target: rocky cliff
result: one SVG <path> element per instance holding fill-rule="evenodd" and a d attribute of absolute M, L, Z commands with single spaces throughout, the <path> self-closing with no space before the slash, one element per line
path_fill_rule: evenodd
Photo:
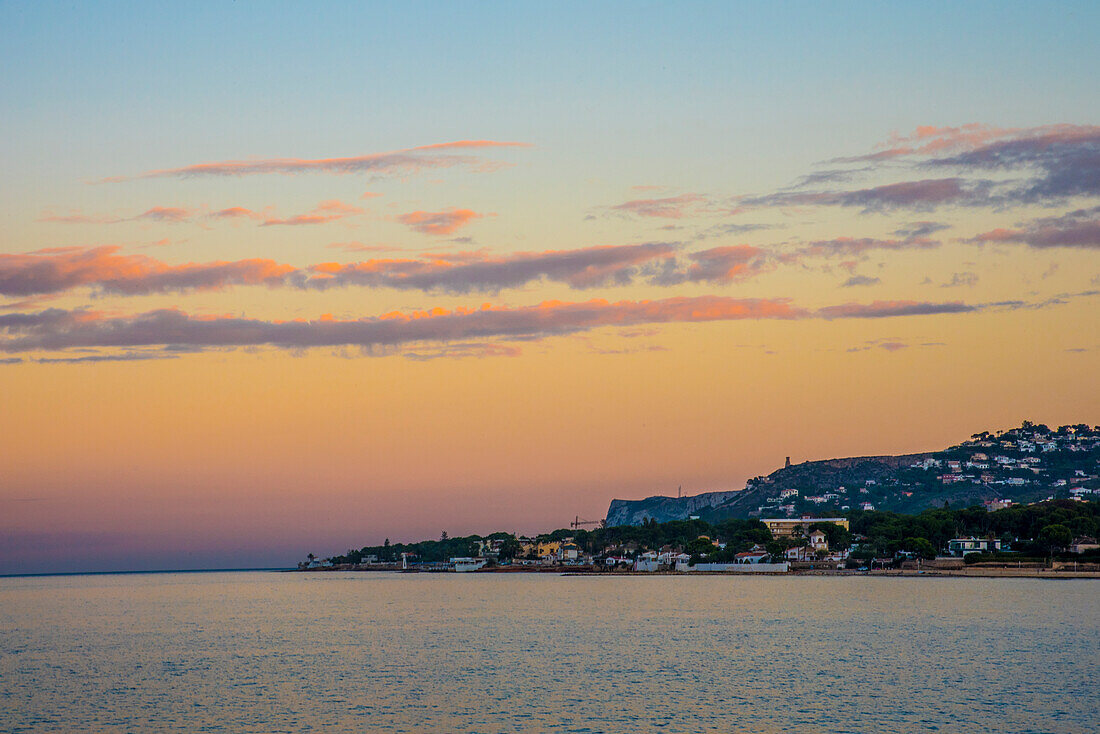
<path fill-rule="evenodd" d="M 639 525 L 647 518 L 662 522 L 687 518 L 692 515 L 698 514 L 729 501 L 737 495 L 739 491 L 717 491 L 686 497 L 653 496 L 642 500 L 629 500 L 613 499 L 608 510 L 606 521 L 607 526 L 626 525 Z"/>

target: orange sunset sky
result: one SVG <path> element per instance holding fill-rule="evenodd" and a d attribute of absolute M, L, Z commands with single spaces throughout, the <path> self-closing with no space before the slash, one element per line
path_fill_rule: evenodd
<path fill-rule="evenodd" d="M 277 566 L 366 544 L 500 530 L 531 532 L 565 526 L 573 517 L 602 518 L 611 499 L 732 489 L 791 460 L 930 450 L 1028 419 L 1051 424 L 1100 422 L 1100 107 L 1095 7 L 1055 17 L 1047 7 L 1008 4 L 977 41 L 964 30 L 979 22 L 978 4 L 880 16 L 873 6 L 801 7 L 796 23 L 773 8 L 667 4 L 624 19 L 625 7 L 495 5 L 335 6 L 317 18 L 303 7 L 275 5 L 260 19 L 237 5 L 63 7 L 50 3 L 0 6 L 4 77 L 0 99 L 0 572 Z M 932 36 L 941 52 L 923 59 L 913 45 Z"/>

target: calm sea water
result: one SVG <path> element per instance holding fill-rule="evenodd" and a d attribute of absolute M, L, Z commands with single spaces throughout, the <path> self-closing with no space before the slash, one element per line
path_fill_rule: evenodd
<path fill-rule="evenodd" d="M 701 577 L 605 578 L 516 575 L 291 574 L 242 572 L 0 579 L 0 731 L 11 732 L 662 732 L 1100 732 L 1100 581 L 1044 581 L 1024 579 L 945 579 Z"/>

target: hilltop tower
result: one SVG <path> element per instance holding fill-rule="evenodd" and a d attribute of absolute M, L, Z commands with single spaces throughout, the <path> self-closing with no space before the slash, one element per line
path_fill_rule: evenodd
<path fill-rule="evenodd" d="M 791 463 L 790 456 L 787 456 L 785 460 L 785 468 L 789 468 L 791 467 Z"/>

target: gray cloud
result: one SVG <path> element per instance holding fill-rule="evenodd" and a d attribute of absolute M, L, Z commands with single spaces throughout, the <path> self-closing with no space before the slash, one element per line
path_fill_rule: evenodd
<path fill-rule="evenodd" d="M 864 213 L 882 212 L 897 209 L 930 210 L 942 205 L 960 205 L 971 206 L 989 204 L 992 182 L 954 177 L 901 182 L 857 190 L 804 192 L 779 192 L 763 196 L 739 198 L 738 203 L 742 206 L 827 206 L 860 207 Z"/>
<path fill-rule="evenodd" d="M 493 258 L 480 255 L 470 257 L 437 255 L 429 259 L 382 259 L 344 265 L 336 264 L 316 266 L 296 274 L 294 280 L 302 287 L 322 289 L 340 286 L 390 287 L 400 289 L 439 290 L 453 293 L 490 292 L 521 286 L 541 278 L 566 284 L 573 288 L 587 288 L 610 284 L 630 284 L 643 264 L 671 258 L 676 250 L 676 243 L 652 242 L 634 245 L 604 246 L 536 253 L 521 253 Z"/>
<path fill-rule="evenodd" d="M 1053 248 L 1069 248 L 1096 249 L 1100 248 L 1100 206 L 1087 209 L 1081 209 L 1058 216 L 1041 218 L 1020 224 L 1016 229 L 996 229 L 965 240 L 969 242 L 978 244 L 991 243 L 1017 243 L 1040 249 Z"/>
<path fill-rule="evenodd" d="M 951 225 L 943 223 L 931 221 L 919 221 L 904 225 L 894 231 L 894 234 L 907 239 L 924 238 L 937 232 L 951 228 Z"/>
<path fill-rule="evenodd" d="M 738 245 L 710 249 L 688 254 L 686 263 L 670 259 L 663 262 L 652 275 L 650 282 L 656 285 L 668 286 L 688 282 L 726 283 L 751 277 L 775 268 L 774 262 L 769 253 L 759 248 L 747 245 Z"/>
<path fill-rule="evenodd" d="M 849 303 L 821 308 L 817 313 L 822 317 L 829 320 L 840 318 L 882 318 L 902 316 L 967 313 L 977 311 L 978 307 L 959 302 L 943 303 L 935 303 L 904 301 L 876 301 L 870 304 Z"/>
<path fill-rule="evenodd" d="M 974 287 L 977 283 L 979 279 L 976 273 L 970 272 L 959 272 L 953 274 L 950 280 L 940 285 L 941 288 L 962 287 Z"/>
<path fill-rule="evenodd" d="M 643 265 L 674 256 L 676 243 L 653 242 L 634 245 L 606 246 L 492 257 L 482 253 L 437 254 L 416 259 L 378 259 L 349 264 L 327 263 L 301 269 L 264 259 L 173 265 L 142 255 L 123 254 L 117 246 L 90 248 L 63 248 L 23 254 L 0 254 L 0 296 L 26 296 L 57 293 L 85 286 L 123 295 L 138 295 L 161 292 L 220 289 L 236 285 L 296 286 L 300 288 L 323 289 L 340 286 L 379 287 L 444 291 L 453 293 L 490 292 L 522 286 L 542 278 L 580 288 L 630 283 Z"/>
<path fill-rule="evenodd" d="M 754 319 L 795 319 L 809 315 L 782 299 L 738 299 L 710 296 L 613 303 L 602 300 L 574 303 L 553 302 L 533 307 L 421 312 L 345 321 L 331 320 L 278 322 L 228 317 L 202 318 L 169 308 L 130 316 L 112 317 L 85 311 L 46 310 L 35 314 L 0 314 L 0 353 L 35 350 L 56 351 L 77 348 L 124 348 L 170 345 L 199 348 L 265 346 L 293 349 L 316 347 L 355 346 L 364 348 L 391 347 L 416 342 L 449 342 L 496 337 L 540 337 L 577 332 L 605 326 L 628 326 L 659 323 Z"/>

